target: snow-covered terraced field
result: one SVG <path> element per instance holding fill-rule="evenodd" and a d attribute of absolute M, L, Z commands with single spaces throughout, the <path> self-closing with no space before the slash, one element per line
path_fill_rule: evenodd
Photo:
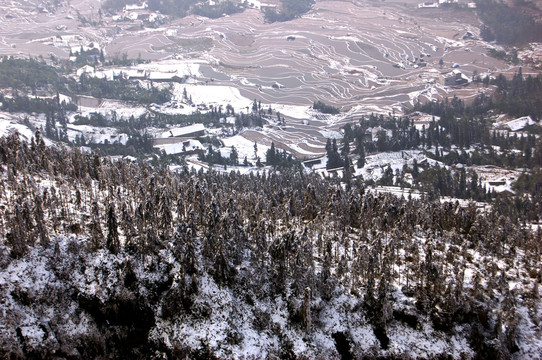
<path fill-rule="evenodd" d="M 126 10 L 118 16 L 98 15 L 99 4 L 78 0 L 63 4 L 54 11 L 45 9 L 39 1 L 13 1 L 9 4 L 0 4 L 4 14 L 0 23 L 0 55 L 37 56 L 67 58 L 70 51 L 81 47 L 103 49 L 108 58 L 126 53 L 129 57 L 153 60 L 152 64 L 140 65 L 137 69 L 157 74 L 172 73 L 189 77 L 189 90 L 197 103 L 232 105 L 241 112 L 255 99 L 281 113 L 286 118 L 286 125 L 242 134 L 249 140 L 269 145 L 273 142 L 301 157 L 310 157 L 323 152 L 326 131 L 339 129 L 347 123 L 358 120 L 360 116 L 371 112 L 400 114 L 405 105 L 458 94 L 462 97 L 474 96 L 480 90 L 475 87 L 451 88 L 444 85 L 444 79 L 456 65 L 469 79 L 474 71 L 482 75 L 492 71 L 509 70 L 505 62 L 486 56 L 488 44 L 478 40 L 479 22 L 472 9 L 418 9 L 416 0 L 379 2 L 359 1 L 317 1 L 310 12 L 300 18 L 284 23 L 265 23 L 262 12 L 257 9 L 248 9 L 242 13 L 215 19 L 193 16 L 180 19 L 169 19 L 155 28 L 143 26 L 142 20 L 121 20 L 134 17 L 135 12 Z M 315 113 L 308 107 L 318 100 L 340 108 L 343 114 L 332 117 Z M 80 19 L 102 22 L 100 26 L 82 25 Z M 122 70 L 105 68 L 103 73 Z M 184 114 L 192 109 L 184 107 Z"/>
<path fill-rule="evenodd" d="M 77 13 L 89 18 L 96 16 L 97 6 L 86 5 L 81 1 L 73 1 L 70 5 L 61 7 L 53 14 L 32 14 L 33 21 L 9 7 L 9 16 L 0 25 L 0 31 L 3 41 L 0 45 L 0 53 L 7 55 L 45 55 L 52 53 L 66 56 L 70 48 L 81 45 L 103 48 L 109 56 L 125 53 L 132 57 L 205 60 L 212 69 L 207 69 L 205 76 L 217 81 L 236 85 L 247 98 L 254 98 L 270 103 L 310 105 L 314 100 L 322 100 L 346 109 L 369 101 L 371 105 L 396 106 L 411 101 L 409 93 L 417 93 L 431 87 L 431 82 L 442 83 L 442 76 L 450 71 L 451 65 L 457 63 L 470 76 L 474 70 L 483 73 L 494 68 L 504 68 L 504 63 L 479 55 L 486 52 L 484 44 L 469 38 L 461 39 L 466 33 L 477 34 L 479 25 L 471 10 L 416 9 L 416 2 L 376 4 L 362 1 L 318 1 L 309 14 L 290 22 L 265 24 L 261 12 L 253 9 L 242 13 L 214 20 L 193 16 L 174 21 L 156 29 L 142 28 L 126 21 L 114 22 L 110 17 L 104 17 L 104 24 L 97 29 L 89 26 L 77 27 Z M 445 95 L 446 89 L 438 88 L 423 95 L 438 96 Z M 437 64 L 441 58 L 445 61 L 442 67 Z"/>

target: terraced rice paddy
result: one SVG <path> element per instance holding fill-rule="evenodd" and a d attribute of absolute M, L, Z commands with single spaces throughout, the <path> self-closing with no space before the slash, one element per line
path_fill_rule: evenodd
<path fill-rule="evenodd" d="M 139 57 L 152 60 L 173 59 L 203 63 L 195 81 L 203 86 L 209 84 L 236 87 L 247 100 L 258 99 L 266 108 L 292 105 L 309 107 L 317 99 L 342 109 L 342 116 L 317 116 L 314 112 L 284 111 L 286 127 L 246 132 L 246 138 L 268 144 L 272 141 L 302 157 L 323 152 L 326 130 L 334 130 L 368 112 L 401 113 L 404 107 L 414 103 L 458 94 L 466 98 L 484 90 L 471 85 L 461 89 L 444 87 L 444 79 L 456 65 L 469 79 L 475 71 L 480 75 L 509 68 L 505 63 L 487 56 L 487 44 L 477 39 L 479 23 L 472 9 L 417 9 L 417 1 L 317 1 L 311 12 L 291 22 L 266 24 L 260 10 L 250 9 L 243 13 L 214 20 L 192 16 L 169 22 L 155 29 L 138 26 L 132 21 L 115 21 L 106 16 L 102 27 L 80 26 L 77 14 L 97 19 L 97 10 L 81 0 L 73 0 L 70 5 L 59 8 L 55 14 L 42 14 L 32 21 L 26 19 L 21 11 L 0 24 L 0 53 L 8 55 L 19 53 L 67 55 L 69 46 L 86 45 L 92 42 L 104 49 L 107 55 L 127 53 L 129 57 Z"/>

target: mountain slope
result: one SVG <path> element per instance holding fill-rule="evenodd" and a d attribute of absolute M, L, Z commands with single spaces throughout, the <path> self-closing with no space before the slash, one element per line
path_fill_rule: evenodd
<path fill-rule="evenodd" d="M 46 147 L 38 132 L 30 145 L 14 135 L 0 139 L 1 203 L 4 213 L 1 230 L 0 281 L 1 299 L 0 353 L 5 357 L 24 358 L 60 357 L 65 358 L 184 358 L 392 358 L 534 358 L 542 356 L 540 337 L 540 231 L 534 232 L 492 212 L 478 212 L 473 205 L 398 199 L 392 196 L 365 194 L 361 187 L 346 191 L 335 181 L 301 173 L 250 175 L 184 172 L 173 173 L 143 164 L 108 159 L 70 149 Z"/>

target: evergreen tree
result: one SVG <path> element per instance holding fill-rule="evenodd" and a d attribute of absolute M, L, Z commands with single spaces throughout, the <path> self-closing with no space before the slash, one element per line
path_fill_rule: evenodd
<path fill-rule="evenodd" d="M 118 232 L 118 228 L 114 204 L 110 203 L 108 207 L 107 220 L 107 228 L 108 232 L 106 240 L 106 247 L 111 253 L 116 254 L 120 251 L 120 244 Z"/>
<path fill-rule="evenodd" d="M 231 148 L 230 155 L 229 160 L 230 158 L 230 163 L 233 165 L 239 165 L 238 154 L 237 150 L 234 145 L 232 145 Z"/>
<path fill-rule="evenodd" d="M 90 230 L 91 241 L 92 247 L 95 251 L 103 245 L 104 237 L 101 229 L 98 203 L 95 201 L 93 201 L 91 211 L 91 218 L 89 226 Z"/>
<path fill-rule="evenodd" d="M 269 165 L 275 165 L 277 164 L 276 157 L 276 152 L 274 142 L 272 142 L 271 146 L 266 153 L 266 164 Z"/>
<path fill-rule="evenodd" d="M 358 168 L 362 168 L 364 167 L 366 162 L 365 156 L 365 149 L 363 145 L 361 145 L 359 152 L 359 157 L 357 161 L 357 166 Z"/>
<path fill-rule="evenodd" d="M 40 243 L 43 247 L 47 247 L 49 243 L 48 231 L 47 230 L 47 225 L 45 222 L 45 216 L 42 205 L 42 200 L 40 195 L 36 195 L 34 199 L 34 212 L 36 224 L 36 230 L 39 237 Z"/>

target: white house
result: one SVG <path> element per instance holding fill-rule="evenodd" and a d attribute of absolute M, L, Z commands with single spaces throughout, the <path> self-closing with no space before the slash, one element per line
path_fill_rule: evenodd
<path fill-rule="evenodd" d="M 187 126 L 175 128 L 170 129 L 162 133 L 161 138 L 179 137 L 192 137 L 203 136 L 205 133 L 205 126 L 200 123 Z"/>

